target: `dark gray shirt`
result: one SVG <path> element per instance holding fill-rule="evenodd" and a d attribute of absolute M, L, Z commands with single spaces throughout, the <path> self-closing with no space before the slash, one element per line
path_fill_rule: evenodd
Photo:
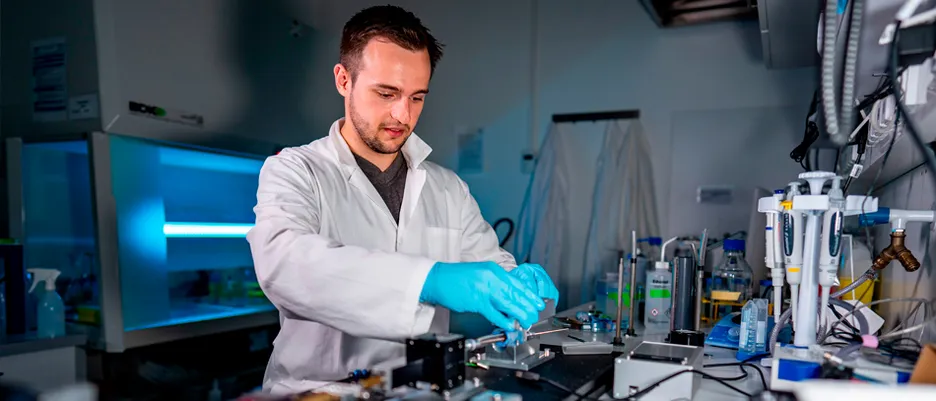
<path fill-rule="evenodd" d="M 359 167 L 375 188 L 385 203 L 392 215 L 395 221 L 399 224 L 399 217 L 403 199 L 407 172 L 408 168 L 404 156 L 400 153 L 389 167 L 384 171 L 380 171 L 378 167 L 360 156 L 353 154 Z"/>

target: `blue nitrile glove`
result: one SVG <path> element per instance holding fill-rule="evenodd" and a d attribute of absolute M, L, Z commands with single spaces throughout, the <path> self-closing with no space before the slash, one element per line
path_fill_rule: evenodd
<path fill-rule="evenodd" d="M 515 330 L 505 330 L 498 328 L 492 333 L 495 334 L 506 333 L 506 337 L 505 341 L 494 344 L 499 348 L 504 348 L 510 346 L 516 346 L 521 344 L 525 341 L 522 332 Z"/>
<path fill-rule="evenodd" d="M 493 262 L 439 263 L 434 264 L 428 275 L 420 295 L 421 302 L 442 306 L 456 312 L 472 312 L 481 314 L 493 324 L 506 330 L 513 330 L 515 319 L 524 327 L 530 327 L 537 322 L 539 312 L 545 308 L 545 303 L 520 280 L 511 275 L 500 266 Z"/>
<path fill-rule="evenodd" d="M 543 268 L 537 264 L 522 264 L 510 271 L 510 274 L 518 278 L 522 281 L 542 299 L 552 299 L 558 304 L 559 294 L 558 290 L 551 279 Z"/>

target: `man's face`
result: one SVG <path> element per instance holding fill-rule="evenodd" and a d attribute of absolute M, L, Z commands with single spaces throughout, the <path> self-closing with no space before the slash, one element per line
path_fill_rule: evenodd
<path fill-rule="evenodd" d="M 377 153 L 390 154 L 398 152 L 411 134 L 421 114 L 431 75 L 430 59 L 427 50 L 410 51 L 386 40 L 375 38 L 370 41 L 363 51 L 358 67 L 358 73 L 353 82 L 342 82 L 341 74 L 348 75 L 341 65 L 336 67 L 336 83 L 340 92 L 344 96 L 351 122 L 362 140 L 370 149 Z"/>

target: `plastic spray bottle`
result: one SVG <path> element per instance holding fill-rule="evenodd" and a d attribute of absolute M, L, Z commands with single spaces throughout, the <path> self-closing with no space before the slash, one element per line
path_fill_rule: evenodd
<path fill-rule="evenodd" d="M 32 293 L 36 288 L 38 283 L 43 282 L 46 284 L 37 304 L 37 325 L 38 327 L 37 336 L 41 338 L 49 338 L 63 336 L 65 335 L 65 312 L 64 303 L 62 299 L 55 290 L 55 282 L 61 272 L 55 269 L 33 268 L 28 269 L 34 278 L 29 292 Z"/>
<path fill-rule="evenodd" d="M 645 329 L 647 333 L 667 333 L 670 329 L 670 321 L 672 301 L 672 273 L 669 268 L 669 263 L 665 259 L 665 250 L 666 246 L 676 240 L 675 236 L 662 245 L 661 250 L 660 260 L 655 262 L 655 267 L 653 271 L 647 272 L 645 288 L 647 289 L 646 308 L 644 319 Z"/>

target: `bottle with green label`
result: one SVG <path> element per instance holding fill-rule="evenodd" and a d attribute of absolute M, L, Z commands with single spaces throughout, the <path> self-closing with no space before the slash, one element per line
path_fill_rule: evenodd
<path fill-rule="evenodd" d="M 669 263 L 664 261 L 659 261 L 655 263 L 655 269 L 647 273 L 645 288 L 646 288 L 646 303 L 644 317 L 645 329 L 646 333 L 664 333 L 669 331 L 672 299 L 671 295 L 672 273 L 669 268 Z"/>

